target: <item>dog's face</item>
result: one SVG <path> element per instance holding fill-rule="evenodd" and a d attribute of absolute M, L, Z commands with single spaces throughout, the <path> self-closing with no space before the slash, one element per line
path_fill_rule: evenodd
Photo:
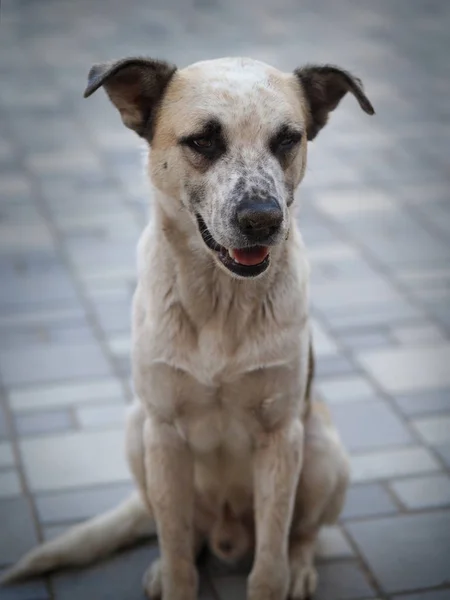
<path fill-rule="evenodd" d="M 153 184 L 167 195 L 168 202 L 175 202 L 189 214 L 205 244 L 205 250 L 212 252 L 218 264 L 236 277 L 256 277 L 265 272 L 270 265 L 270 248 L 285 240 L 289 232 L 291 206 L 296 188 L 303 177 L 306 165 L 307 141 L 313 139 L 326 122 L 330 111 L 335 108 L 348 90 L 354 94 L 363 110 L 373 115 L 373 108 L 363 92 L 360 82 L 345 72 L 333 67 L 309 67 L 290 73 L 283 73 L 263 63 L 249 59 L 229 58 L 198 63 L 179 71 L 166 63 L 142 59 L 127 59 L 114 64 L 96 66 L 91 70 L 86 97 L 102 85 L 121 113 L 124 123 L 148 141 L 151 147 L 150 170 Z"/>

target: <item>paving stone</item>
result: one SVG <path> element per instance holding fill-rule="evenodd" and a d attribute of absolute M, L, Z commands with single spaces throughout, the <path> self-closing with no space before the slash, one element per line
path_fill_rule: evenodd
<path fill-rule="evenodd" d="M 347 332 L 342 330 L 339 334 L 339 338 L 345 347 L 354 351 L 389 347 L 392 345 L 392 341 L 386 331 L 364 331 L 350 330 Z"/>
<path fill-rule="evenodd" d="M 449 582 L 449 570 L 448 553 L 449 549 L 450 512 L 423 513 L 412 515 L 404 515 L 361 522 L 352 522 L 345 526 L 361 550 L 368 564 L 385 592 L 390 593 L 438 586 Z"/>
<path fill-rule="evenodd" d="M 20 479 L 18 473 L 14 470 L 0 470 L 0 498 L 9 498 L 17 496 L 21 494 L 22 490 Z"/>
<path fill-rule="evenodd" d="M 97 317 L 102 327 L 107 334 L 115 334 L 124 332 L 128 332 L 131 326 L 131 300 L 126 299 L 126 300 L 119 299 L 119 300 L 110 299 L 106 302 L 98 303 L 97 310 Z"/>
<path fill-rule="evenodd" d="M 356 563 L 352 561 L 320 565 L 318 567 L 318 574 L 319 578 L 317 591 L 314 597 L 318 600 L 334 600 L 340 598 L 349 600 L 363 598 L 369 598 L 374 595 L 374 591 L 362 571 Z"/>
<path fill-rule="evenodd" d="M 367 401 L 374 398 L 375 392 L 373 388 L 367 380 L 358 375 L 338 377 L 321 382 L 318 386 L 318 392 L 323 399 L 330 403 L 343 403 L 359 401 Z"/>
<path fill-rule="evenodd" d="M 397 600 L 450 600 L 450 588 L 445 589 L 437 590 L 419 592 L 411 594 L 404 595 L 398 596 L 393 596 Z"/>
<path fill-rule="evenodd" d="M 382 280 L 376 280 L 370 278 L 361 285 L 361 281 L 344 282 L 328 284 L 316 285 L 314 289 L 314 305 L 329 317 L 331 315 L 341 315 L 351 313 L 356 310 L 363 311 L 366 305 L 373 306 L 374 304 L 381 305 L 388 303 L 394 303 L 402 299 L 398 292 L 388 283 Z"/>
<path fill-rule="evenodd" d="M 397 481 L 390 484 L 391 488 L 404 505 L 409 509 L 416 509 L 450 505 L 450 478 L 446 475 L 435 475 L 428 477 L 422 477 Z"/>
<path fill-rule="evenodd" d="M 374 483 L 369 484 L 363 484 L 351 486 L 348 490 L 343 510 L 341 514 L 341 519 L 343 520 L 376 516 L 387 515 L 399 512 L 393 500 L 386 490 L 380 484 Z"/>
<path fill-rule="evenodd" d="M 28 501 L 24 496 L 16 498 L 5 498 L 0 500 L 0 521 L 2 524 L 2 534 L 0 537 L 0 565 L 6 566 L 18 560 L 22 555 L 33 547 L 37 542 L 37 537 Z"/>
<path fill-rule="evenodd" d="M 111 369 L 100 350 L 96 345 L 79 344 L 71 346 L 64 345 L 48 347 L 4 351 L 0 352 L 0 372 L 6 386 L 17 386 L 25 384 L 31 384 L 70 379 L 94 377 L 103 377 L 111 375 Z"/>
<path fill-rule="evenodd" d="M 15 417 L 15 422 L 16 430 L 19 436 L 24 437 L 30 435 L 42 434 L 68 431 L 73 428 L 73 423 L 71 415 L 68 411 L 45 411 L 47 412 L 27 413 Z"/>
<path fill-rule="evenodd" d="M 44 582 L 36 581 L 35 582 L 18 584 L 11 586 L 0 588 L 0 600 L 48 600 L 50 597 Z"/>
<path fill-rule="evenodd" d="M 46 268 L 37 270 L 29 270 L 17 273 L 17 270 L 12 267 L 7 271 L 2 273 L 6 280 L 1 288 L 0 295 L 0 305 L 4 305 L 21 303 L 32 304 L 54 300 L 76 300 L 76 294 L 74 286 L 68 274 L 64 272 L 62 268 L 56 265 L 50 265 Z M 21 236 L 28 232 L 21 232 Z"/>
<path fill-rule="evenodd" d="M 369 304 L 364 306 L 364 310 L 349 310 L 348 308 L 338 309 L 331 313 L 327 310 L 326 315 L 327 321 L 332 329 L 338 333 L 342 331 L 348 331 L 352 329 L 359 329 L 365 327 L 371 329 L 386 329 L 394 323 L 399 324 L 409 323 L 421 320 L 425 317 L 424 311 L 412 305 L 407 300 L 397 299 L 396 301 L 380 302 Z M 345 307 L 345 300 L 342 305 Z"/>
<path fill-rule="evenodd" d="M 439 471 L 439 464 L 432 454 L 425 448 L 418 446 L 403 449 L 381 450 L 377 452 L 373 452 L 351 456 L 351 473 L 353 482 L 373 481 L 379 479 L 386 479 L 396 477 Z"/>
<path fill-rule="evenodd" d="M 29 486 L 34 492 L 49 490 L 62 490 L 66 488 L 99 485 L 106 483 L 120 483 L 129 481 L 130 476 L 124 453 L 124 433 L 122 429 L 104 431 L 67 433 L 63 435 L 55 435 L 44 437 L 22 439 L 20 443 L 21 453 Z"/>
<path fill-rule="evenodd" d="M 34 385 L 33 387 L 13 388 L 8 394 L 10 406 L 15 413 L 22 413 L 28 411 L 46 411 L 58 408 L 64 408 L 75 405 L 82 405 L 106 401 L 110 403 L 114 400 L 118 402 L 123 402 L 123 392 L 119 380 L 112 378 L 106 378 L 78 379 L 77 381 L 46 385 Z"/>
<path fill-rule="evenodd" d="M 355 368 L 351 361 L 347 357 L 340 355 L 335 356 L 326 356 L 322 357 L 316 361 L 316 375 L 318 379 L 354 374 Z"/>
<path fill-rule="evenodd" d="M 450 444 L 446 444 L 444 445 L 440 445 L 435 447 L 435 451 L 437 452 L 448 467 L 450 467 Z"/>
<path fill-rule="evenodd" d="M 125 425 L 126 409 L 125 405 L 115 403 L 96 406 L 81 407 L 76 409 L 76 417 L 80 425 L 84 429 L 94 429 L 111 427 L 112 426 Z"/>
<path fill-rule="evenodd" d="M 362 353 L 357 356 L 357 360 L 368 373 L 388 392 L 395 394 L 399 394 L 411 392 L 417 392 L 421 390 L 438 389 L 450 385 L 450 371 L 447 366 L 450 360 L 450 344 L 441 344 L 436 347 L 395 349 Z"/>
<path fill-rule="evenodd" d="M 159 554 L 158 548 L 154 545 L 144 545 L 119 554 L 97 565 L 78 571 L 62 573 L 52 577 L 52 583 L 57 600 L 78 600 L 82 598 L 90 598 L 98 600 L 123 600 L 128 597 L 132 600 L 146 600 L 141 582 L 144 574 L 149 565 Z"/>
<path fill-rule="evenodd" d="M 404 414 L 412 417 L 429 413 L 433 413 L 450 412 L 450 388 L 444 388 L 442 389 L 425 391 L 416 393 L 412 393 L 395 396 L 394 400 L 397 405 Z"/>
<path fill-rule="evenodd" d="M 411 420 L 412 425 L 423 439 L 430 445 L 436 445 L 450 442 L 450 414 L 446 414 L 433 417 L 425 417 L 418 419 Z"/>
<path fill-rule="evenodd" d="M 421 324 L 413 326 L 406 326 L 393 328 L 392 332 L 393 338 L 403 345 L 419 345 L 445 341 L 445 337 L 442 331 L 437 326 L 430 324 L 419 325 Z"/>
<path fill-rule="evenodd" d="M 341 530 L 337 525 L 332 527 L 324 527 L 319 533 L 317 552 L 317 556 L 321 559 L 330 559 L 351 558 L 354 556 L 354 552 L 348 541 Z"/>
<path fill-rule="evenodd" d="M 14 466 L 15 460 L 11 443 L 7 442 L 2 442 L 0 445 L 0 468 Z"/>
<path fill-rule="evenodd" d="M 330 404 L 330 410 L 347 449 L 351 452 L 361 451 L 376 448 L 407 445 L 413 443 L 413 438 L 405 425 L 388 405 L 382 401 L 370 402 L 335 404 Z"/>
<path fill-rule="evenodd" d="M 9 433 L 7 423 L 6 412 L 1 399 L 0 397 L 0 442 L 5 439 L 9 437 Z"/>
<path fill-rule="evenodd" d="M 314 347 L 315 354 L 319 357 L 330 356 L 335 356 L 339 350 L 335 341 L 326 331 L 317 319 L 312 319 L 311 324 Z"/>
<path fill-rule="evenodd" d="M 46 494 L 41 494 L 36 496 L 36 506 L 41 523 L 47 524 L 73 522 L 85 520 L 102 513 L 114 507 L 124 500 L 131 493 L 133 486 L 129 483 L 101 487 L 78 489 L 62 492 L 58 492 Z"/>
<path fill-rule="evenodd" d="M 159 556 L 159 550 L 155 544 L 149 543 L 119 554 L 99 564 L 80 571 L 75 571 L 59 574 L 52 578 L 53 587 L 59 600 L 79 600 L 79 598 L 94 598 L 98 600 L 123 600 L 127 598 L 135 600 L 142 600 L 146 599 L 141 583 L 143 575 L 153 560 Z M 215 600 L 205 574 L 201 574 L 199 600 Z"/>

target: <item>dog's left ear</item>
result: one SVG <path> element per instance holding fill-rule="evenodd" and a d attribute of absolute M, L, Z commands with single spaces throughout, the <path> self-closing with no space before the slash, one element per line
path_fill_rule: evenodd
<path fill-rule="evenodd" d="M 336 67 L 327 65 L 321 66 L 310 65 L 294 71 L 301 85 L 309 105 L 310 117 L 307 129 L 307 140 L 313 140 L 327 122 L 329 113 L 335 109 L 348 91 L 354 95 L 363 111 L 370 115 L 375 113 L 374 108 L 364 93 L 361 81 L 347 72 Z"/>
<path fill-rule="evenodd" d="M 156 109 L 170 80 L 176 71 L 176 67 L 163 61 L 144 58 L 127 58 L 111 63 L 96 64 L 92 67 L 88 76 L 88 84 L 84 94 L 85 99 L 93 94 L 99 87 L 103 86 L 112 102 L 120 112 L 124 124 L 135 131 L 142 137 L 151 138 L 154 119 Z"/>

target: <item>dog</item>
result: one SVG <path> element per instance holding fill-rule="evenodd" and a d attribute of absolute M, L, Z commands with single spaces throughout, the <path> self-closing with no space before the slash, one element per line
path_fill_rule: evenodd
<path fill-rule="evenodd" d="M 143 577 L 149 599 L 194 600 L 198 594 L 197 554 L 206 541 L 220 558 L 234 560 L 251 550 L 254 559 L 247 586 L 247 600 L 301 600 L 315 590 L 314 548 L 320 527 L 336 522 L 342 507 L 349 478 L 348 458 L 325 407 L 311 398 L 314 363 L 308 312 L 309 269 L 300 233 L 294 217 L 294 193 L 304 177 L 308 142 L 315 138 L 348 91 L 367 115 L 375 112 L 358 79 L 338 67 L 308 65 L 289 74 L 248 58 L 229 58 L 199 62 L 180 70 L 167 62 L 143 58 L 128 58 L 111 63 L 96 65 L 90 70 L 85 98 L 103 87 L 125 124 L 149 144 L 148 168 L 154 191 L 153 215 L 138 244 L 138 281 L 132 308 L 132 370 L 137 399 L 129 414 L 126 433 L 128 462 L 138 491 L 115 510 L 71 529 L 68 533 L 33 550 L 4 576 L 11 581 L 68 566 L 87 564 L 141 538 L 157 533 L 161 555 Z"/>

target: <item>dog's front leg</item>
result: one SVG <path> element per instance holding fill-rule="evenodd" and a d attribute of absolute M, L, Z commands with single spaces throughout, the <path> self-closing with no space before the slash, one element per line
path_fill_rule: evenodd
<path fill-rule="evenodd" d="M 193 460 L 190 450 L 173 425 L 154 420 L 154 417 L 148 416 L 144 428 L 144 436 L 147 492 L 156 520 L 162 562 L 161 579 L 163 600 L 195 600 L 197 596 L 197 573 L 195 565 L 194 536 L 194 497 Z M 147 591 L 151 598 L 152 590 Z"/>
<path fill-rule="evenodd" d="M 289 567 L 288 548 L 289 534 L 293 513 L 294 501 L 302 464 L 303 452 L 303 426 L 300 421 L 295 421 L 275 431 L 264 433 L 258 442 L 254 457 L 254 492 L 256 539 L 256 549 L 254 565 L 248 581 L 248 600 L 285 600 L 289 587 Z"/>

